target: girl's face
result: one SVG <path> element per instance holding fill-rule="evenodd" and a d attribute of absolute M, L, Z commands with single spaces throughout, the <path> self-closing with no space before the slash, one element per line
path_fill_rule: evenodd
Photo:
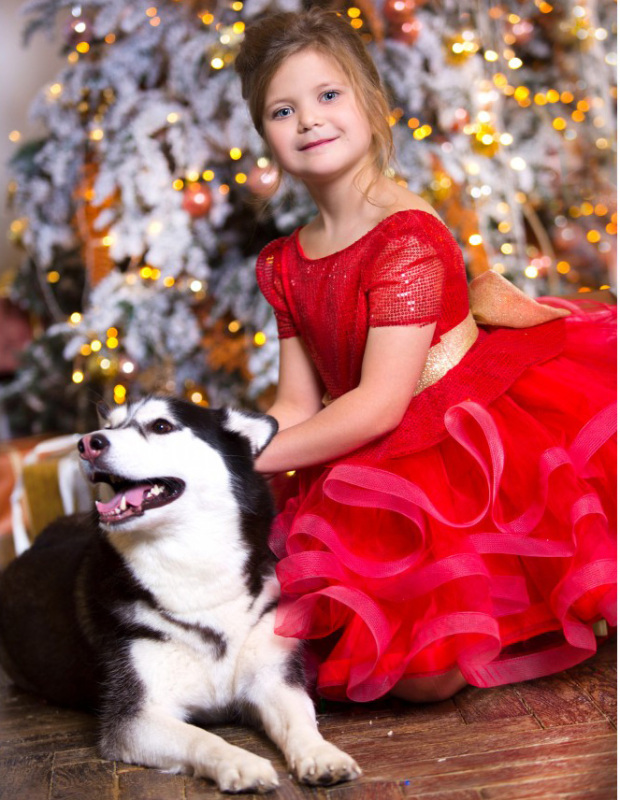
<path fill-rule="evenodd" d="M 267 90 L 263 115 L 264 135 L 273 156 L 283 170 L 309 184 L 319 184 L 331 181 L 348 173 L 355 175 L 368 160 L 372 134 L 367 114 L 360 107 L 353 87 L 336 60 L 311 49 L 305 49 L 287 58 L 276 72 Z"/>

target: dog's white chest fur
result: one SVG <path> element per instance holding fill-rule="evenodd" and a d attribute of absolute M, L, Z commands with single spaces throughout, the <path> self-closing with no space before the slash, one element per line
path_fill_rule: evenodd
<path fill-rule="evenodd" d="M 210 605 L 175 614 L 142 602 L 132 608 L 134 622 L 162 634 L 162 641 L 139 639 L 131 645 L 131 655 L 135 668 L 140 675 L 154 674 L 145 684 L 153 690 L 152 701 L 161 702 L 162 697 L 180 712 L 186 711 L 194 713 L 225 707 L 243 697 L 249 676 L 253 676 L 257 662 L 279 661 L 297 647 L 296 641 L 273 636 L 274 614 L 273 607 L 280 593 L 275 577 L 265 583 L 264 591 L 254 599 L 245 591 L 240 592 L 237 583 L 237 597 L 222 603 L 213 604 L 214 597 L 209 596 Z"/>

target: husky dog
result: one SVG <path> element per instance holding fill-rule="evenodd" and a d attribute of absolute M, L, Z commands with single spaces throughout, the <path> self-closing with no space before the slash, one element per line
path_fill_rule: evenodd
<path fill-rule="evenodd" d="M 89 480 L 111 486 L 113 498 L 96 504 L 96 512 L 61 518 L 39 535 L 32 547 L 10 565 L 0 579 L 0 650 L 5 669 L 17 684 L 62 705 L 87 707 L 101 715 L 100 749 L 104 757 L 212 779 L 225 792 L 271 791 L 279 781 L 270 761 L 232 745 L 197 725 L 228 719 L 248 719 L 260 725 L 283 752 L 289 768 L 302 783 L 327 784 L 356 778 L 361 772 L 354 760 L 319 735 L 312 702 L 304 689 L 301 642 L 273 633 L 279 590 L 267 541 L 273 511 L 267 482 L 253 469 L 253 460 L 275 434 L 278 424 L 269 416 L 228 409 L 208 410 L 174 398 L 150 397 L 131 406 L 102 411 L 104 428 L 81 438 L 77 447 Z"/>

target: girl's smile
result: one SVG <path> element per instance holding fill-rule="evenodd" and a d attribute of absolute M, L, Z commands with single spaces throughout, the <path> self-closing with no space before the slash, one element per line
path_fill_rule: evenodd
<path fill-rule="evenodd" d="M 354 176 L 368 160 L 368 152 L 372 134 L 367 114 L 360 108 L 354 88 L 339 64 L 333 59 L 313 49 L 305 49 L 287 58 L 274 75 L 267 91 L 263 116 L 264 134 L 273 156 L 283 170 L 309 184 L 330 181 L 350 173 Z"/>
<path fill-rule="evenodd" d="M 309 143 L 301 147 L 300 149 L 305 151 L 314 148 L 316 148 L 323 145 L 328 144 L 336 140 L 337 136 L 332 138 L 326 138 L 317 140 Z"/>

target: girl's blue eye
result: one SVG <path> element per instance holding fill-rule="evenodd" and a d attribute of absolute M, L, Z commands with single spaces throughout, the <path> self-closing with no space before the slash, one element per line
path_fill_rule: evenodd
<path fill-rule="evenodd" d="M 273 118 L 283 118 L 287 117 L 292 113 L 292 109 L 289 107 L 285 107 L 275 111 L 273 114 Z"/>
<path fill-rule="evenodd" d="M 336 90 L 329 90 L 323 93 L 323 99 L 330 101 L 336 98 L 339 94 L 340 93 Z"/>

